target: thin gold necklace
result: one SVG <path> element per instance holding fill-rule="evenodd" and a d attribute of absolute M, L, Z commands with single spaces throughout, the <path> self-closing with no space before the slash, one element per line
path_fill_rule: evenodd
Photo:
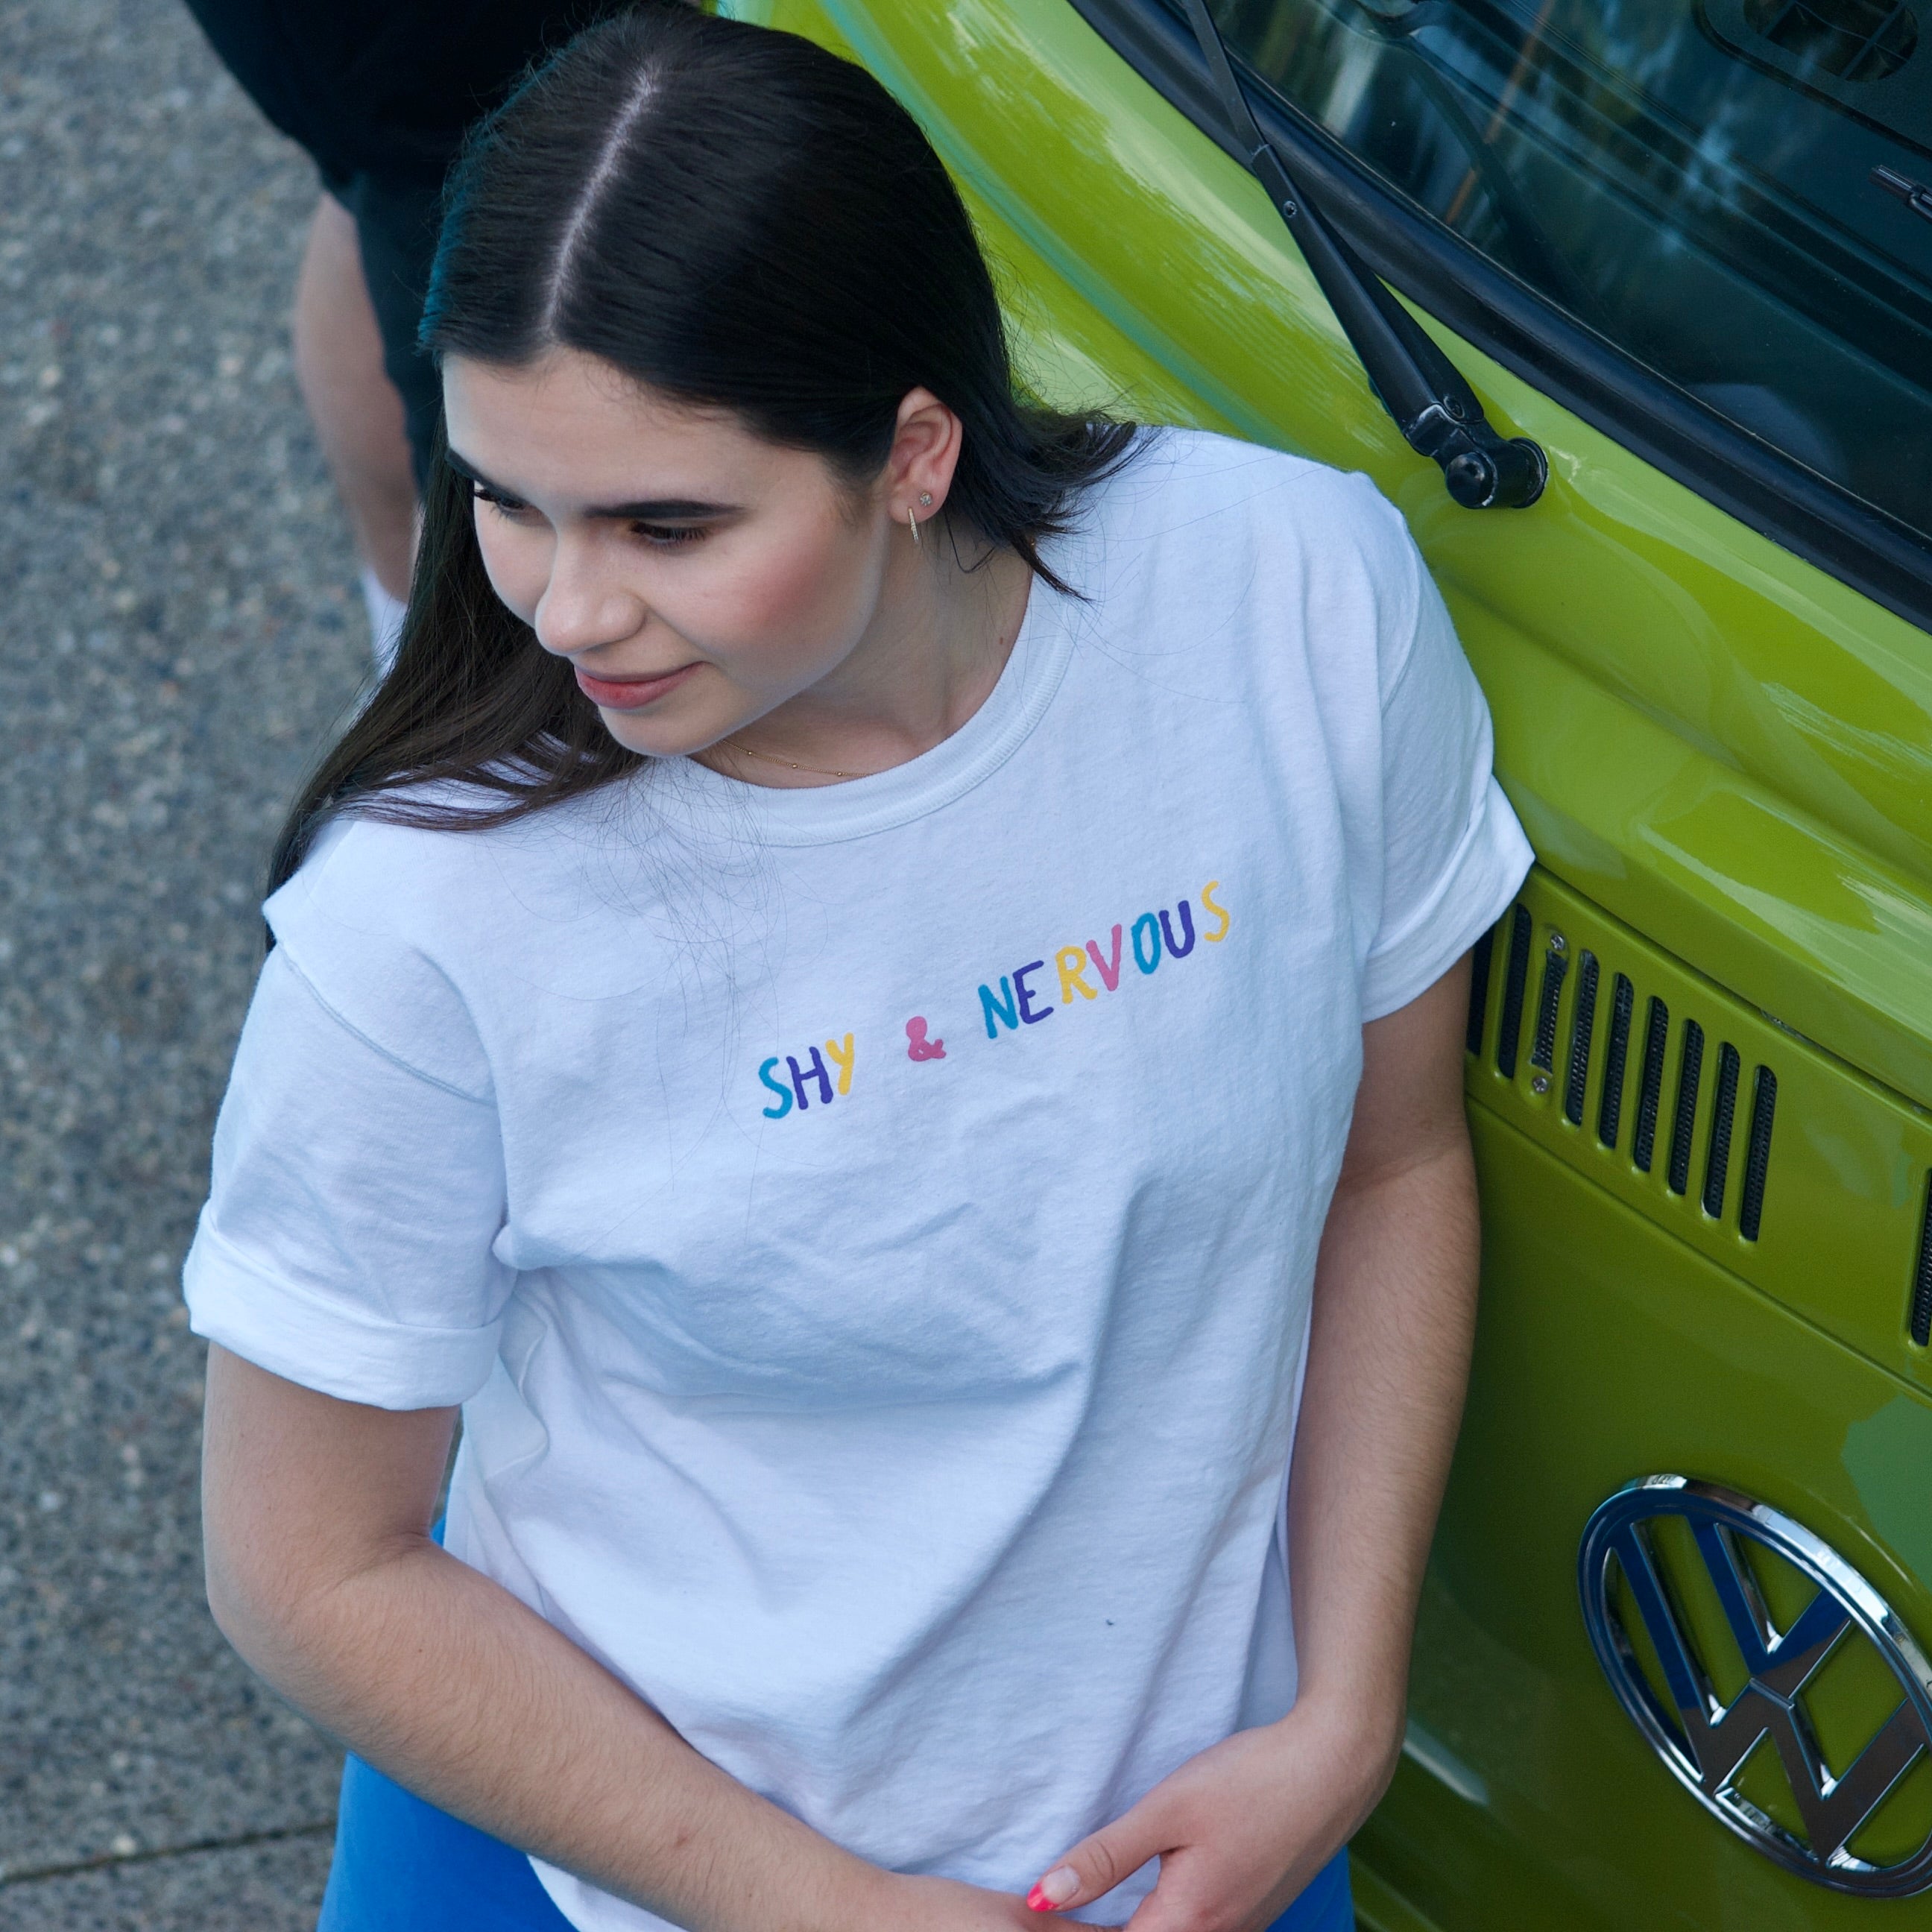
<path fill-rule="evenodd" d="M 843 780 L 849 780 L 878 774 L 863 774 L 808 766 L 739 744 L 729 739 L 722 741 L 721 747 L 772 764 L 782 765 L 794 771 Z M 1017 640 L 1018 626 L 1012 642 L 1006 644 L 1006 655 L 1009 655 Z"/>
<path fill-rule="evenodd" d="M 783 765 L 791 770 L 843 780 L 855 778 L 866 775 L 804 765 L 728 740 L 724 741 L 724 748 L 742 755 L 747 755 L 770 763 Z"/>

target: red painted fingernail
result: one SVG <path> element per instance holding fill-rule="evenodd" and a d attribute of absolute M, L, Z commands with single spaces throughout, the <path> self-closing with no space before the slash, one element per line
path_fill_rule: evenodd
<path fill-rule="evenodd" d="M 1029 1908 L 1037 1912 L 1057 1912 L 1073 1900 L 1081 1888 L 1079 1874 L 1069 1864 L 1060 1864 L 1048 1871 L 1028 1894 L 1025 1901 Z"/>

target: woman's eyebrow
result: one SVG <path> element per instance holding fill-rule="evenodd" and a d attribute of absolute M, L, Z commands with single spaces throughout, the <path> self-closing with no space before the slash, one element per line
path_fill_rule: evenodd
<path fill-rule="evenodd" d="M 465 479 L 496 494 L 511 494 L 500 490 L 472 464 L 452 448 L 446 446 L 443 454 L 451 468 Z"/>
<path fill-rule="evenodd" d="M 736 506 L 699 500 L 665 498 L 640 500 L 619 504 L 589 507 L 583 514 L 591 518 L 638 521 L 689 520 L 730 514 Z M 516 498 L 518 493 L 493 482 L 474 465 L 452 448 L 444 452 L 450 466 L 466 479 L 495 495 Z"/>
<path fill-rule="evenodd" d="M 583 512 L 587 518 L 650 522 L 704 519 L 730 514 L 736 506 L 696 500 L 668 498 L 645 500 L 613 506 L 589 507 Z"/>

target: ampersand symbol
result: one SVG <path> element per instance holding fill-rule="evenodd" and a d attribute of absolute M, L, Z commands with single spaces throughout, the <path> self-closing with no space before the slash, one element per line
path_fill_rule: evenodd
<path fill-rule="evenodd" d="M 915 1062 L 943 1059 L 946 1057 L 944 1040 L 928 1039 L 928 1022 L 922 1017 L 914 1017 L 906 1022 L 905 1030 L 908 1041 L 908 1058 Z"/>

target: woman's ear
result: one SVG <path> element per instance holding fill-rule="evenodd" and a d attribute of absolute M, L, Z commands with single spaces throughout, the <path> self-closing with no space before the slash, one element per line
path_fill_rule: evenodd
<path fill-rule="evenodd" d="M 909 514 L 921 524 L 940 513 L 950 491 L 962 444 L 963 429 L 958 416 L 928 390 L 917 386 L 907 393 L 898 407 L 895 439 L 885 470 L 886 508 L 894 522 L 904 524 Z"/>

